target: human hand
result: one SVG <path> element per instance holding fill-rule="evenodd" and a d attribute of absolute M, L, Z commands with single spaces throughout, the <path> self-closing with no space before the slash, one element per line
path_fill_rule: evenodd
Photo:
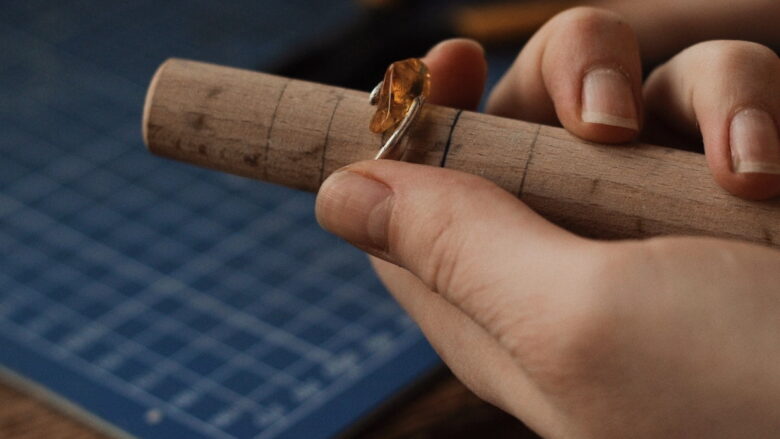
<path fill-rule="evenodd" d="M 635 32 L 639 41 L 644 60 L 659 61 L 670 56 L 679 51 L 698 42 L 716 39 L 729 39 L 755 41 L 777 48 L 780 44 L 780 3 L 774 0 L 632 0 L 589 0 L 590 5 L 613 11 L 622 16 Z"/>
<path fill-rule="evenodd" d="M 317 217 L 323 226 L 374 256 L 372 262 L 390 291 L 418 324 L 452 371 L 477 394 L 526 422 L 541 435 L 552 437 L 774 437 L 780 429 L 780 291 L 780 252 L 760 246 L 707 238 L 682 237 L 602 243 L 575 236 L 544 220 L 511 195 L 483 179 L 454 171 L 391 161 L 360 162 L 332 175 L 323 185 L 317 200 Z M 645 111 L 657 114 L 671 126 L 691 131 L 700 126 L 709 164 L 717 181 L 730 191 L 753 199 L 780 194 L 780 175 L 773 174 L 778 143 L 776 123 L 762 125 L 763 114 L 776 121 L 780 114 L 780 64 L 775 54 L 759 45 L 734 42 L 708 42 L 686 50 L 650 75 L 642 95 L 638 50 L 630 28 L 613 14 L 591 9 L 573 9 L 558 16 L 535 36 L 491 96 L 487 111 L 538 122 L 559 123 L 584 139 L 619 143 L 636 137 Z M 479 99 L 485 74 L 484 54 L 475 44 L 458 39 L 435 47 L 425 58 L 433 78 L 431 102 L 472 109 Z M 598 72 L 593 82 L 610 85 L 603 90 L 587 90 L 587 72 Z M 739 157 L 751 167 L 732 166 L 732 149 L 747 148 Z M 745 119 L 732 128 L 734 114 Z"/>

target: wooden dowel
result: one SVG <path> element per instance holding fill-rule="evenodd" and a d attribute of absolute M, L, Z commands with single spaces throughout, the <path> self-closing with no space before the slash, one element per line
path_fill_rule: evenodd
<path fill-rule="evenodd" d="M 404 160 L 469 172 L 487 178 L 517 196 L 547 218 L 582 235 L 599 238 L 637 238 L 668 234 L 705 235 L 740 239 L 780 247 L 780 201 L 750 202 L 728 195 L 714 183 L 702 155 L 663 147 L 639 144 L 631 146 L 605 146 L 582 141 L 562 129 L 427 104 L 405 138 L 407 153 Z M 374 108 L 368 104 L 367 93 L 193 61 L 170 59 L 161 66 L 153 78 L 146 98 L 143 121 L 144 141 L 155 154 L 226 172 L 315 192 L 327 175 L 352 162 L 372 158 L 382 143 L 382 137 L 367 130 Z"/>

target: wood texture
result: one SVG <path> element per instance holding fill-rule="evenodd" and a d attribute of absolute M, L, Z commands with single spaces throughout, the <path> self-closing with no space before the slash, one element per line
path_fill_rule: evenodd
<path fill-rule="evenodd" d="M 29 439 L 48 438 L 71 439 L 108 439 L 106 436 L 68 417 L 60 412 L 32 397 L 22 393 L 0 382 L 0 437 L 10 439 Z"/>
<path fill-rule="evenodd" d="M 530 439 L 538 438 L 520 422 L 498 409 L 480 400 L 451 375 L 447 374 L 430 383 L 430 386 L 410 400 L 396 406 L 388 412 L 340 439 L 390 439 L 413 438 L 444 439 L 470 439 L 476 437 Z M 0 382 L 0 439 L 31 439 L 46 438 L 69 439 L 105 439 L 109 437 L 38 400 Z"/>
<path fill-rule="evenodd" d="M 585 236 L 601 238 L 638 238 L 669 234 L 706 235 L 746 240 L 780 247 L 780 201 L 750 202 L 728 195 L 714 183 L 702 155 L 652 145 L 606 146 L 584 142 L 561 129 L 426 104 L 405 139 L 408 150 L 403 160 L 459 170 L 483 176 L 511 192 L 551 220 Z M 143 121 L 145 143 L 153 153 L 219 170 L 314 192 L 329 174 L 347 164 L 373 157 L 383 139 L 367 130 L 374 108 L 368 104 L 367 93 L 191 61 L 172 59 L 163 64 L 154 77 L 147 96 Z"/>

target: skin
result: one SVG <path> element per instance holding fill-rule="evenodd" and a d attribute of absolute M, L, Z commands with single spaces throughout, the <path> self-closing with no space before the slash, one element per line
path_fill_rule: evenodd
<path fill-rule="evenodd" d="M 356 163 L 334 174 L 322 185 L 315 208 L 321 225 L 372 255 L 372 262 L 384 284 L 416 322 L 454 373 L 478 395 L 519 418 L 544 437 L 588 438 L 639 437 L 777 437 L 780 420 L 780 251 L 750 244 L 709 238 L 667 237 L 636 241 L 605 242 L 583 239 L 548 222 L 511 195 L 484 179 L 454 171 L 385 160 Z M 641 83 L 639 40 L 622 16 L 600 9 L 576 8 L 556 16 L 530 41 L 490 97 L 487 112 L 544 123 L 558 123 L 583 139 L 620 144 L 638 137 L 636 130 L 581 121 L 581 80 L 593 65 L 615 66 L 627 75 L 638 112 L 661 121 L 675 133 L 701 133 L 712 175 L 723 188 L 744 198 L 769 198 L 780 194 L 780 175 L 735 173 L 731 171 L 728 126 L 735 112 L 744 107 L 762 108 L 780 121 L 780 61 L 774 52 L 754 43 L 727 41 L 702 42 L 680 52 Z M 431 70 L 433 103 L 475 109 L 482 92 L 486 70 L 482 48 L 470 40 L 448 40 L 433 48 L 423 59 Z"/>
<path fill-rule="evenodd" d="M 774 0 L 652 0 L 592 0 L 591 4 L 620 14 L 634 30 L 639 41 L 644 59 L 654 61 L 663 59 L 701 41 L 724 39 L 759 41 L 774 47 L 780 46 L 780 27 L 772 24 L 780 22 L 780 3 Z"/>

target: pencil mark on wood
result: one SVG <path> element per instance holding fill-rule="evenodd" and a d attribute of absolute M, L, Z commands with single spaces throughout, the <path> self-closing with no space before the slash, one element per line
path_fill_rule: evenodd
<path fill-rule="evenodd" d="M 185 118 L 190 127 L 197 131 L 203 130 L 206 126 L 205 115 L 201 113 L 187 112 L 189 113 L 185 113 Z"/>
<path fill-rule="evenodd" d="M 596 193 L 600 185 L 601 181 L 600 179 L 596 178 L 595 178 L 591 181 L 590 185 L 589 194 L 592 195 Z"/>
<path fill-rule="evenodd" d="M 253 167 L 257 167 L 258 166 L 258 162 L 259 154 L 245 154 L 243 157 L 243 162 L 248 165 Z"/>
<path fill-rule="evenodd" d="M 448 137 L 445 144 L 440 164 L 440 167 L 443 168 L 446 166 L 446 161 L 450 150 L 453 133 L 456 126 L 463 111 L 464 110 L 458 110 L 455 115 L 449 131 Z"/>
<path fill-rule="evenodd" d="M 768 228 L 764 228 L 763 230 L 764 240 L 770 245 L 774 245 L 774 237 L 772 232 Z"/>
<path fill-rule="evenodd" d="M 264 179 L 268 179 L 268 171 L 270 146 L 272 134 L 273 129 L 277 114 L 278 109 L 286 91 L 288 87 L 292 80 L 288 79 L 282 87 L 278 97 L 275 104 L 270 123 L 268 128 L 264 150 L 264 162 L 263 171 Z"/>
<path fill-rule="evenodd" d="M 318 180 L 318 186 L 321 185 L 324 180 L 325 176 L 324 174 L 325 170 L 327 148 L 329 144 L 331 128 L 334 119 L 339 106 L 342 101 L 344 97 L 343 92 L 336 96 L 336 102 L 334 106 L 333 110 L 328 122 L 324 143 L 322 147 L 319 177 Z"/>
<path fill-rule="evenodd" d="M 148 138 L 153 138 L 159 131 L 163 129 L 163 126 L 149 122 L 147 125 L 147 130 Z"/>
<path fill-rule="evenodd" d="M 211 87 L 207 93 L 206 97 L 210 99 L 215 97 L 222 93 L 223 89 L 220 87 Z"/>
<path fill-rule="evenodd" d="M 533 155 L 536 143 L 538 139 L 541 128 L 541 125 L 537 125 L 537 129 L 535 133 L 534 137 L 529 147 L 528 157 L 525 164 L 523 171 L 523 175 L 521 176 L 521 180 L 517 195 L 518 198 L 522 198 L 525 183 L 527 175 Z"/>

